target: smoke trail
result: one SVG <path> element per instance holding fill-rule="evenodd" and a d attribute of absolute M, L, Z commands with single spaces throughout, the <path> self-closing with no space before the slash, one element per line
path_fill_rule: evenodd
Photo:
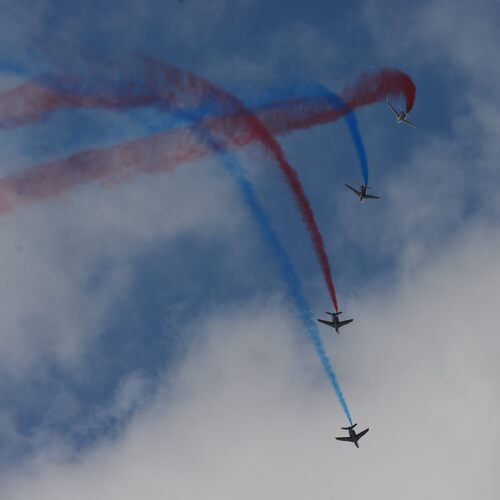
<path fill-rule="evenodd" d="M 271 248 L 296 308 L 317 353 L 330 383 L 348 420 L 352 425 L 352 419 L 346 402 L 321 339 L 299 280 L 288 255 L 279 240 L 276 233 L 258 200 L 251 184 L 246 178 L 240 165 L 226 153 L 223 144 L 216 140 L 209 132 L 198 125 L 191 127 L 190 131 L 195 131 L 214 153 L 224 152 L 223 165 L 238 187 L 245 203 L 264 238 Z M 115 155 L 118 148 L 108 148 L 107 154 L 102 151 L 96 150 L 73 155 L 70 162 L 54 162 L 50 168 L 38 169 L 22 176 L 22 180 L 4 179 L 0 185 L 4 195 L 7 190 L 15 193 L 14 198 L 41 198 L 49 196 L 56 191 L 63 191 L 71 186 L 77 186 L 85 180 L 98 179 L 109 179 L 117 164 L 109 166 L 108 161 L 112 159 L 117 163 L 126 157 L 131 164 L 142 164 L 138 141 L 131 141 L 126 150 L 121 145 L 118 159 Z M 286 161 L 283 153 L 272 136 L 259 121 L 248 112 L 238 100 L 216 89 L 206 82 L 189 75 L 182 82 L 196 86 L 209 93 L 208 98 L 226 101 L 222 104 L 229 107 L 226 112 L 236 109 L 243 112 L 243 123 L 250 127 L 254 137 L 258 131 L 257 140 L 270 148 L 278 161 Z M 76 102 L 67 96 L 59 97 L 53 94 L 45 94 L 45 113 Z M 181 101 L 176 101 L 173 95 L 166 102 L 168 108 L 178 115 L 193 118 Z M 1 212 L 11 209 L 19 201 L 2 197 Z M 58 187 L 52 185 L 51 181 L 64 171 L 67 166 L 71 166 L 71 177 L 66 172 Z M 111 101 L 98 100 L 87 98 L 86 102 L 103 106 Z M 37 115 L 41 116 L 41 107 L 35 108 L 35 113 L 23 115 L 31 119 Z M 218 128 L 218 132 L 231 141 L 231 136 L 226 133 L 226 129 Z M 156 154 L 157 149 L 150 140 L 149 145 Z M 192 148 L 193 157 L 197 148 Z M 12 119 L 11 123 L 21 123 Z M 290 165 L 288 170 L 294 171 Z M 35 94 L 38 98 L 42 94 Z M 122 170 L 121 177 L 125 175 Z"/>
<path fill-rule="evenodd" d="M 157 98 L 158 103 L 167 108 L 174 108 L 191 114 L 201 108 L 205 112 L 207 105 L 215 104 L 226 113 L 243 112 L 245 117 L 245 124 L 265 147 L 268 152 L 273 156 L 292 192 L 309 234 L 335 311 L 339 310 L 329 259 L 324 246 L 323 238 L 316 221 L 312 207 L 305 193 L 296 171 L 288 161 L 280 145 L 262 123 L 253 115 L 246 110 L 243 104 L 238 98 L 215 87 L 206 80 L 172 66 L 168 66 L 150 58 L 145 58 L 146 68 L 147 91 L 143 95 L 134 93 L 134 99 L 130 99 L 130 105 L 141 105 Z M 127 101 L 118 96 L 109 97 L 109 92 L 103 92 L 101 87 L 99 96 L 89 95 L 83 85 L 78 86 L 78 81 L 71 79 L 68 86 L 68 78 L 56 80 L 60 87 L 70 88 L 75 94 L 62 93 L 59 101 L 56 95 L 45 96 L 46 108 L 54 109 L 58 104 L 65 105 L 78 102 L 83 106 L 91 105 L 106 107 L 114 105 L 118 107 Z M 37 103 L 44 102 L 44 99 L 37 99 Z M 137 86 L 133 86 L 133 91 L 137 92 Z"/>
<path fill-rule="evenodd" d="M 149 173 L 168 172 L 180 166 L 200 159 L 213 153 L 210 148 L 196 140 L 193 134 L 193 127 L 185 127 L 132 140 L 113 146 L 91 149 L 71 155 L 66 158 L 37 165 L 19 173 L 0 178 L 0 216 L 20 206 L 51 198 L 90 182 L 98 181 L 107 186 L 127 181 L 140 174 Z M 296 130 L 334 121 L 343 116 L 349 110 L 332 110 L 328 100 L 315 98 L 302 98 L 283 101 L 264 106 L 255 110 L 257 117 L 273 135 L 284 134 Z M 241 148 L 256 142 L 255 135 L 244 126 L 245 113 L 235 113 L 230 115 L 204 119 L 199 124 L 226 137 L 226 148 Z"/>
<path fill-rule="evenodd" d="M 97 95 L 77 95 L 82 90 L 74 89 L 75 95 L 68 91 L 77 85 L 68 85 L 66 91 L 55 90 L 50 87 L 34 82 L 26 82 L 13 89 L 0 93 L 0 128 L 13 128 L 42 121 L 48 114 L 68 108 L 98 108 L 110 110 L 120 110 L 143 106 L 152 105 L 157 101 L 157 97 L 144 93 L 136 93 L 131 89 L 125 96 L 115 95 L 103 91 Z"/>
<path fill-rule="evenodd" d="M 93 181 L 99 181 L 107 185 L 124 182 L 142 173 L 154 173 L 171 171 L 179 166 L 199 159 L 212 153 L 211 149 L 196 141 L 192 134 L 192 128 L 188 127 L 152 135 L 148 137 L 125 142 L 116 146 L 93 149 L 72 155 L 64 159 L 37 165 L 26 170 L 0 179 L 0 214 L 4 214 L 20 206 L 50 198 Z M 296 130 L 333 122 L 350 112 L 351 108 L 334 109 L 326 97 L 299 97 L 270 103 L 252 110 L 258 120 L 274 135 L 284 134 Z M 240 148 L 251 144 L 257 140 L 252 131 L 245 127 L 245 113 L 241 112 L 230 113 L 226 110 L 229 114 L 206 118 L 201 121 L 202 126 L 216 131 L 225 137 L 226 148 Z M 390 70 L 400 79 L 409 78 L 406 74 Z M 19 119 L 24 115 L 14 113 L 11 117 L 14 121 Z M 391 92 L 396 92 L 398 86 L 391 86 Z M 358 96 L 358 100 L 366 103 L 363 96 Z M 381 84 L 379 90 L 389 89 Z"/>
<path fill-rule="evenodd" d="M 354 111 L 350 109 L 345 101 L 331 90 L 317 83 L 310 91 L 308 88 L 308 95 L 324 96 L 331 104 L 332 109 L 337 110 L 347 110 L 343 115 L 343 118 L 347 126 L 357 153 L 359 163 L 363 179 L 365 185 L 368 185 L 369 174 L 367 157 L 359 127 Z"/>
<path fill-rule="evenodd" d="M 217 151 L 216 146 L 209 147 L 193 142 L 191 132 L 195 129 L 189 128 L 130 142 L 123 145 L 80 153 L 60 162 L 53 162 L 42 168 L 35 168 L 25 173 L 0 180 L 0 212 L 8 211 L 20 204 L 51 196 L 93 180 L 121 182 L 140 172 L 154 172 L 171 170 L 181 164 Z M 389 85 L 382 79 L 377 83 L 374 76 L 375 83 L 358 82 L 358 89 L 345 91 L 347 106 L 341 109 L 332 106 L 331 98 L 305 97 L 277 103 L 257 109 L 253 118 L 250 111 L 242 108 L 237 100 L 230 102 L 229 109 L 224 108 L 221 115 L 202 119 L 199 125 L 223 135 L 227 148 L 240 147 L 258 141 L 266 145 L 279 162 L 286 159 L 271 134 L 278 134 L 336 120 L 356 107 L 380 100 L 380 93 L 403 94 L 407 97 L 407 108 L 411 108 L 408 97 L 408 88 L 397 83 Z M 114 100 L 101 96 L 65 96 L 58 101 L 54 94 L 44 95 L 38 102 L 38 108 L 28 108 L 29 114 L 22 106 L 6 114 L 9 119 L 5 123 L 22 123 L 23 119 L 33 120 L 42 118 L 45 113 L 59 109 L 63 106 L 98 107 L 113 109 L 135 105 L 145 105 L 161 97 L 154 94 L 142 95 L 138 94 L 132 100 L 126 95 Z M 325 370 L 350 422 L 352 422 L 347 406 L 323 346 L 296 275 L 289 261 L 280 263 L 283 275 L 290 279 L 288 286 L 300 311 L 305 325 Z M 250 208 L 253 199 L 257 205 L 254 216 L 258 221 L 259 207 L 251 186 L 246 186 L 244 177 L 240 189 L 245 192 L 251 189 L 245 196 Z M 272 227 L 259 221 L 262 233 L 276 236 Z M 220 95 L 220 91 L 210 87 L 209 99 L 214 99 Z M 200 81 L 189 75 L 186 81 L 198 88 Z M 393 71 L 391 78 L 399 78 L 402 73 Z M 277 249 L 273 252 L 279 257 L 281 251 Z M 0 116 L 6 110 L 0 106 Z M 22 91 L 20 102 L 24 102 Z M 172 147 L 165 149 L 166 144 Z"/>
<path fill-rule="evenodd" d="M 200 104 L 202 117 L 208 106 L 215 106 L 225 113 L 242 112 L 241 127 L 250 131 L 256 138 L 271 154 L 278 164 L 292 190 L 311 235 L 336 311 L 338 307 L 327 255 L 312 210 L 295 171 L 286 159 L 283 151 L 278 143 L 265 127 L 244 105 L 238 98 L 216 87 L 204 79 L 174 67 L 163 65 L 149 58 L 150 81 L 160 78 L 157 94 L 167 96 L 161 101 L 173 112 L 194 119 L 200 116 Z M 258 200 L 251 184 L 246 178 L 242 169 L 236 161 L 229 156 L 224 155 L 223 164 L 226 170 L 237 184 L 245 202 L 261 232 L 273 251 L 274 255 L 278 262 L 286 284 L 330 382 L 349 421 L 352 422 L 348 407 L 322 342 L 305 297 L 298 277 L 284 248 L 281 244 L 270 222 Z M 202 135 L 204 140 L 215 152 L 226 151 L 225 144 L 232 136 L 227 133 L 227 129 L 215 129 L 221 136 L 220 140 L 216 139 L 212 130 L 195 125 L 196 132 L 205 131 Z"/>
<path fill-rule="evenodd" d="M 406 112 L 410 112 L 414 105 L 416 90 L 415 84 L 409 76 L 404 73 L 397 70 L 385 68 L 372 75 L 368 74 L 362 75 L 354 86 L 346 90 L 342 95 L 343 99 L 353 108 L 366 105 L 384 99 L 389 96 L 396 96 L 404 95 L 406 102 Z"/>
<path fill-rule="evenodd" d="M 320 334 L 303 291 L 299 278 L 285 249 L 281 243 L 273 227 L 262 206 L 259 202 L 252 185 L 245 175 L 244 171 L 235 156 L 227 152 L 221 142 L 215 139 L 209 130 L 195 126 L 195 130 L 215 153 L 223 153 L 220 157 L 220 161 L 237 186 L 244 202 L 263 237 L 269 246 L 278 265 L 282 276 L 302 322 L 318 356 L 329 381 L 351 426 L 352 419 L 348 405 L 321 339 Z"/>
<path fill-rule="evenodd" d="M 352 419 L 344 396 L 321 339 L 320 335 L 301 286 L 300 281 L 288 255 L 281 243 L 270 221 L 258 200 L 252 185 L 245 176 L 243 170 L 237 161 L 226 150 L 224 143 L 228 138 L 224 135 L 221 140 L 217 140 L 211 130 L 195 125 L 195 129 L 214 152 L 225 152 L 222 162 L 226 170 L 236 183 L 245 202 L 254 220 L 257 224 L 263 236 L 271 248 L 280 268 L 284 280 L 310 338 L 332 387 L 351 426 Z M 216 88 L 204 80 L 175 68 L 168 68 L 167 77 L 171 73 L 177 83 L 185 83 L 188 90 L 193 86 L 201 95 L 201 102 L 206 102 L 205 95 L 222 107 L 249 113 L 241 102 L 234 96 Z M 275 154 L 275 158 L 280 162 L 286 161 L 279 145 L 260 122 L 252 114 L 246 114 L 246 123 L 249 127 L 256 128 L 264 146 L 270 148 Z M 174 103 L 179 102 L 175 98 L 170 101 L 174 104 L 173 112 L 178 115 L 192 117 L 181 106 L 178 110 Z M 178 85 L 176 89 L 183 90 L 183 85 Z"/>
<path fill-rule="evenodd" d="M 168 100 L 168 95 L 159 95 L 151 92 L 150 82 L 158 77 L 152 69 L 146 65 L 145 73 L 146 83 L 137 79 L 128 81 L 120 85 L 116 82 L 102 82 L 98 85 L 77 79 L 68 75 L 45 75 L 22 84 L 11 90 L 0 92 L 0 128 L 9 128 L 40 121 L 49 113 L 69 107 L 91 108 L 98 107 L 117 110 L 155 104 L 159 99 Z M 363 74 L 357 82 L 342 93 L 342 98 L 350 108 L 372 104 L 383 100 L 388 96 L 405 98 L 407 112 L 411 111 L 415 98 L 415 86 L 409 75 L 394 69 L 382 69 L 374 74 Z M 306 96 L 302 99 L 295 99 L 295 104 L 299 106 L 315 101 Z M 215 106 L 206 103 L 203 116 L 216 112 Z M 326 114 L 325 118 L 326 122 L 335 120 L 330 115 Z M 318 123 L 304 124 L 302 128 Z"/>
<path fill-rule="evenodd" d="M 252 186 L 245 176 L 241 168 L 235 161 L 224 161 L 225 168 L 237 184 L 241 194 L 252 216 L 264 238 L 270 247 L 278 264 L 289 293 L 299 313 L 300 318 L 304 325 L 330 383 L 351 426 L 352 418 L 343 393 L 325 349 L 302 288 L 300 281 L 287 253 L 281 244 L 276 233 L 256 196 Z"/>
<path fill-rule="evenodd" d="M 312 208 L 296 171 L 288 161 L 282 148 L 262 122 L 255 115 L 251 113 L 237 97 L 216 87 L 206 80 L 181 69 L 163 64 L 152 59 L 148 59 L 149 66 L 155 77 L 160 79 L 159 87 L 163 93 L 167 95 L 166 104 L 177 109 L 187 108 L 196 110 L 196 104 L 216 103 L 226 113 L 239 112 L 242 116 L 241 125 L 252 133 L 257 141 L 262 144 L 275 161 L 292 192 L 311 239 L 335 311 L 339 310 L 337 298 L 332 276 L 330 262 L 324 246 L 323 238 L 315 218 Z M 227 136 L 228 130 L 220 130 L 223 134 L 223 138 Z"/>
<path fill-rule="evenodd" d="M 98 181 L 108 186 L 127 181 L 140 174 L 166 172 L 171 171 L 181 165 L 195 161 L 213 153 L 210 148 L 196 140 L 193 134 L 193 127 L 183 127 L 124 142 L 118 145 L 91 149 L 71 155 L 63 159 L 36 165 L 16 174 L 0 178 L 0 216 L 20 206 L 48 199 L 91 182 Z M 253 110 L 256 116 L 273 135 L 281 135 L 293 131 L 336 121 L 350 111 L 349 109 L 333 109 L 327 98 L 297 98 L 272 103 Z M 245 127 L 245 113 L 238 112 L 232 114 L 201 120 L 200 125 L 226 137 L 226 149 L 240 148 L 250 145 L 257 140 L 252 131 Z"/>
<path fill-rule="evenodd" d="M 365 186 L 368 185 L 369 173 L 368 167 L 368 163 L 364 146 L 360 132 L 357 120 L 353 112 L 351 111 L 344 116 L 344 118 L 346 123 L 349 129 L 357 152 L 361 170 Z"/>

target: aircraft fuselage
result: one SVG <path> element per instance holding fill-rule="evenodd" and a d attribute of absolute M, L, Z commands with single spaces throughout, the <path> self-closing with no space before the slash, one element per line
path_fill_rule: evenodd
<path fill-rule="evenodd" d="M 352 440 L 352 442 L 357 446 L 355 447 L 359 448 L 357 435 L 355 431 L 352 429 L 350 430 L 349 431 L 349 435 Z"/>

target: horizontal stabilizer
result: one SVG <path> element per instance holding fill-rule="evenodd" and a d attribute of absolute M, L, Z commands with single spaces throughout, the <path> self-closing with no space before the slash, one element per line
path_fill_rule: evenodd
<path fill-rule="evenodd" d="M 341 427 L 342 430 L 349 430 L 354 429 L 357 425 L 357 423 L 354 423 L 352 426 L 348 427 Z"/>

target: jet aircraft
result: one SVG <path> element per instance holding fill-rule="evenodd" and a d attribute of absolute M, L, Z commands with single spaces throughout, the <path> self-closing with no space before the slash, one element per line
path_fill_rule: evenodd
<path fill-rule="evenodd" d="M 387 103 L 390 108 L 394 114 L 396 118 L 397 123 L 404 123 L 414 128 L 416 128 L 416 126 L 407 119 L 408 113 L 404 112 L 405 111 L 395 109 L 393 105 L 387 100 Z"/>
<path fill-rule="evenodd" d="M 367 194 L 367 190 L 371 188 L 369 186 L 363 185 L 360 186 L 359 191 L 347 184 L 344 184 L 359 197 L 360 201 L 361 202 L 362 202 L 366 199 L 380 199 L 380 197 L 372 195 Z"/>
<path fill-rule="evenodd" d="M 365 435 L 369 430 L 369 428 L 366 429 L 357 434 L 354 428 L 357 424 L 358 423 L 356 423 L 351 426 L 347 427 L 342 427 L 343 430 L 347 430 L 349 432 L 349 436 L 347 437 L 336 437 L 336 439 L 342 441 L 353 442 L 357 448 L 359 448 L 358 441 L 361 437 Z"/>
<path fill-rule="evenodd" d="M 338 335 L 340 333 L 339 330 L 341 327 L 350 323 L 354 320 L 352 319 L 351 319 L 340 321 L 338 317 L 343 312 L 341 311 L 340 311 L 336 313 L 326 312 L 326 314 L 332 315 L 332 319 L 331 321 L 319 319 L 317 319 L 317 321 L 322 323 L 335 329 Z"/>

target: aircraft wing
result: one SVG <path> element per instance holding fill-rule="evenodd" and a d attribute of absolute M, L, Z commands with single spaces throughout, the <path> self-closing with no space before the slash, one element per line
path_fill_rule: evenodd
<path fill-rule="evenodd" d="M 380 197 L 379 196 L 369 195 L 367 194 L 362 197 L 365 199 L 380 199 Z"/>
<path fill-rule="evenodd" d="M 387 103 L 390 108 L 395 115 L 396 117 L 400 114 L 397 111 L 389 101 L 387 101 Z"/>
<path fill-rule="evenodd" d="M 347 319 L 349 320 L 340 321 L 339 323 L 339 327 L 341 327 L 350 323 L 353 322 L 353 319 Z"/>
<path fill-rule="evenodd" d="M 347 184 L 345 184 L 348 188 L 359 196 L 361 195 L 361 193 L 349 185 Z"/>
<path fill-rule="evenodd" d="M 333 322 L 325 320 L 319 319 L 317 319 L 317 321 L 326 325 L 332 327 L 334 326 Z"/>
<path fill-rule="evenodd" d="M 365 435 L 369 430 L 369 428 L 366 429 L 357 434 L 357 437 L 358 439 Z"/>
<path fill-rule="evenodd" d="M 402 121 L 406 124 L 414 128 L 416 128 L 416 125 L 415 125 L 405 118 L 405 119 Z"/>
<path fill-rule="evenodd" d="M 336 437 L 335 439 L 337 440 L 349 442 L 353 442 L 354 440 L 350 437 Z"/>

